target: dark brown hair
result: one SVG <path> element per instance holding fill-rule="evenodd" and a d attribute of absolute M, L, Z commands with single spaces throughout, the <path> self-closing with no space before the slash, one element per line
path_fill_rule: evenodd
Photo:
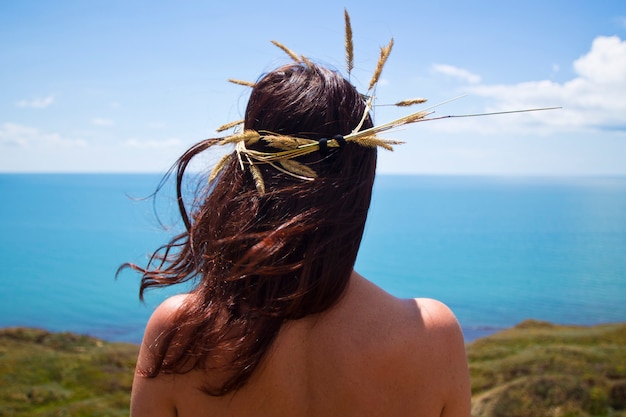
<path fill-rule="evenodd" d="M 266 187 L 266 195 L 259 195 L 248 169 L 242 170 L 236 158 L 232 158 L 218 177 L 200 192 L 196 206 L 188 212 L 182 201 L 181 183 L 187 166 L 194 157 L 216 143 L 217 139 L 209 139 L 195 145 L 179 158 L 175 165 L 179 205 L 186 230 L 155 252 L 146 268 L 128 265 L 142 272 L 140 298 L 146 289 L 195 280 L 192 294 L 173 319 L 172 330 L 164 334 L 155 353 L 155 364 L 144 371 L 147 376 L 156 376 L 159 372 L 181 373 L 200 368 L 223 378 L 208 379 L 204 390 L 211 395 L 222 395 L 244 385 L 270 347 L 283 323 L 323 311 L 335 304 L 345 291 L 359 248 L 369 207 L 376 163 L 376 150 L 349 143 L 324 155 L 317 152 L 298 160 L 306 163 L 319 174 L 315 181 L 305 181 L 291 177 L 269 166 L 260 166 Z M 264 75 L 253 88 L 245 114 L 245 128 L 314 139 L 348 134 L 357 126 L 365 110 L 364 100 L 353 86 L 338 73 L 316 65 L 290 64 Z M 373 126 L 368 115 L 363 128 Z M 266 150 L 261 140 L 253 147 Z"/>

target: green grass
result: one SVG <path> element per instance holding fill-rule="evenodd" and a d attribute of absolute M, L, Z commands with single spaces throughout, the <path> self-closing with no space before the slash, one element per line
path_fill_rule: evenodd
<path fill-rule="evenodd" d="M 43 330 L 16 328 L 0 330 L 0 416 L 30 417 L 59 416 L 127 416 L 134 364 L 138 350 L 137 345 L 104 342 L 94 338 L 67 333 L 50 333 Z"/>
<path fill-rule="evenodd" d="M 468 346 L 468 357 L 471 371 L 473 400 L 472 415 L 488 417 L 526 417 L 555 416 L 580 417 L 601 416 L 626 417 L 626 324 L 613 324 L 590 327 L 558 326 L 543 322 L 527 321 L 511 329 L 474 342 Z"/>
<path fill-rule="evenodd" d="M 467 347 L 471 373 L 473 398 L 472 413 L 474 417 L 593 417 L 597 416 L 626 417 L 626 323 L 588 327 L 558 326 L 543 322 L 527 321 L 513 328 L 471 343 Z M 94 338 L 68 333 L 51 333 L 36 329 L 15 328 L 0 330 L 0 417 L 89 416 L 127 416 L 134 364 L 138 350 L 137 345 L 105 342 Z"/>

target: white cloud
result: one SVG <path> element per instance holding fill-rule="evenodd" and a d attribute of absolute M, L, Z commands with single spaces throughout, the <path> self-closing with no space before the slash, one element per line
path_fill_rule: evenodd
<path fill-rule="evenodd" d="M 91 122 L 95 125 L 98 126 L 107 127 L 116 125 L 115 124 L 115 122 L 113 120 L 104 118 L 93 118 Z"/>
<path fill-rule="evenodd" d="M 545 130 L 577 130 L 581 129 L 600 130 L 626 130 L 626 101 L 623 97 L 626 93 L 626 42 L 616 36 L 608 37 L 601 36 L 594 39 L 589 52 L 582 56 L 573 63 L 573 68 L 577 76 L 568 82 L 560 83 L 547 80 L 525 82 L 512 85 L 480 85 L 469 87 L 468 91 L 476 95 L 483 96 L 491 101 L 487 111 L 499 111 L 541 107 L 562 106 L 563 110 L 528 114 L 515 119 L 519 127 L 532 128 L 538 127 Z"/>
<path fill-rule="evenodd" d="M 179 138 L 170 138 L 162 140 L 140 140 L 133 138 L 131 138 L 124 143 L 124 145 L 131 148 L 142 149 L 152 149 L 175 148 L 181 146 L 182 142 Z"/>
<path fill-rule="evenodd" d="M 87 142 L 82 139 L 73 139 L 65 138 L 57 133 L 45 133 L 36 128 L 12 123 L 3 123 L 0 127 L 0 146 L 5 146 L 26 148 L 30 149 L 37 148 L 64 147 L 62 148 L 85 147 Z"/>
<path fill-rule="evenodd" d="M 21 100 L 16 103 L 16 107 L 27 108 L 36 108 L 40 109 L 48 107 L 54 103 L 54 96 L 48 96 L 41 98 L 36 98 L 32 100 Z"/>
<path fill-rule="evenodd" d="M 599 84 L 618 84 L 623 87 L 626 83 L 626 41 L 622 41 L 616 36 L 610 37 L 598 37 L 593 41 L 591 51 L 574 62 L 574 68 L 582 77 Z"/>
<path fill-rule="evenodd" d="M 473 84 L 479 83 L 481 81 L 481 77 L 467 70 L 450 65 L 444 64 L 434 64 L 432 68 L 435 72 L 459 79 L 465 82 Z"/>

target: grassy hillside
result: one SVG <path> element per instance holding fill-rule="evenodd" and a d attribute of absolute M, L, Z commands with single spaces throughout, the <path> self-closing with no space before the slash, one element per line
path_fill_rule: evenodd
<path fill-rule="evenodd" d="M 511 329 L 474 342 L 467 347 L 472 379 L 473 403 L 472 413 L 473 417 L 534 417 L 549 416 L 576 417 L 599 416 L 626 417 L 626 323 L 591 327 L 557 326 L 541 322 L 527 321 Z M 67 333 L 50 333 L 42 330 L 18 328 L 0 330 L 0 416 L 30 417 L 59 416 L 128 416 L 128 404 L 134 364 L 138 348 L 136 345 L 104 342 L 94 338 Z"/>
<path fill-rule="evenodd" d="M 473 399 L 472 416 L 507 417 L 574 416 L 626 416 L 626 324 L 616 324 L 588 327 L 556 326 L 545 322 L 527 321 L 511 329 L 474 342 L 468 346 L 468 356 L 471 370 Z"/>
<path fill-rule="evenodd" d="M 67 333 L 49 333 L 38 329 L 0 329 L 0 416 L 22 417 L 65 416 L 97 417 L 112 416 L 128 416 L 129 394 L 132 382 L 133 369 L 138 349 L 135 345 L 104 342 L 94 338 Z"/>

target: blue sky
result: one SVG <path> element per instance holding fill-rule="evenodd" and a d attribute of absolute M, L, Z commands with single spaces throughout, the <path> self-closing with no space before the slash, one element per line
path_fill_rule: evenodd
<path fill-rule="evenodd" d="M 322 64 L 344 71 L 344 5 L 351 14 L 355 45 L 355 68 L 351 80 L 364 92 L 377 60 L 379 47 L 394 37 L 395 45 L 376 93 L 378 105 L 409 98 L 426 97 L 431 105 L 461 95 L 466 97 L 437 108 L 435 116 L 562 105 L 562 111 L 432 121 L 411 126 L 384 136 L 407 141 L 392 153 L 381 151 L 379 171 L 387 173 L 527 175 L 626 175 L 626 4 L 622 1 L 422 1 L 370 0 L 301 2 L 203 1 L 26 1 L 0 2 L 0 172 L 164 172 L 184 149 L 200 139 L 216 136 L 215 128 L 243 116 L 248 90 L 226 82 L 228 77 L 254 81 L 263 73 L 290 60 L 269 42 L 274 39 Z M 407 112 L 382 106 L 375 109 L 375 121 L 381 124 Z"/>

